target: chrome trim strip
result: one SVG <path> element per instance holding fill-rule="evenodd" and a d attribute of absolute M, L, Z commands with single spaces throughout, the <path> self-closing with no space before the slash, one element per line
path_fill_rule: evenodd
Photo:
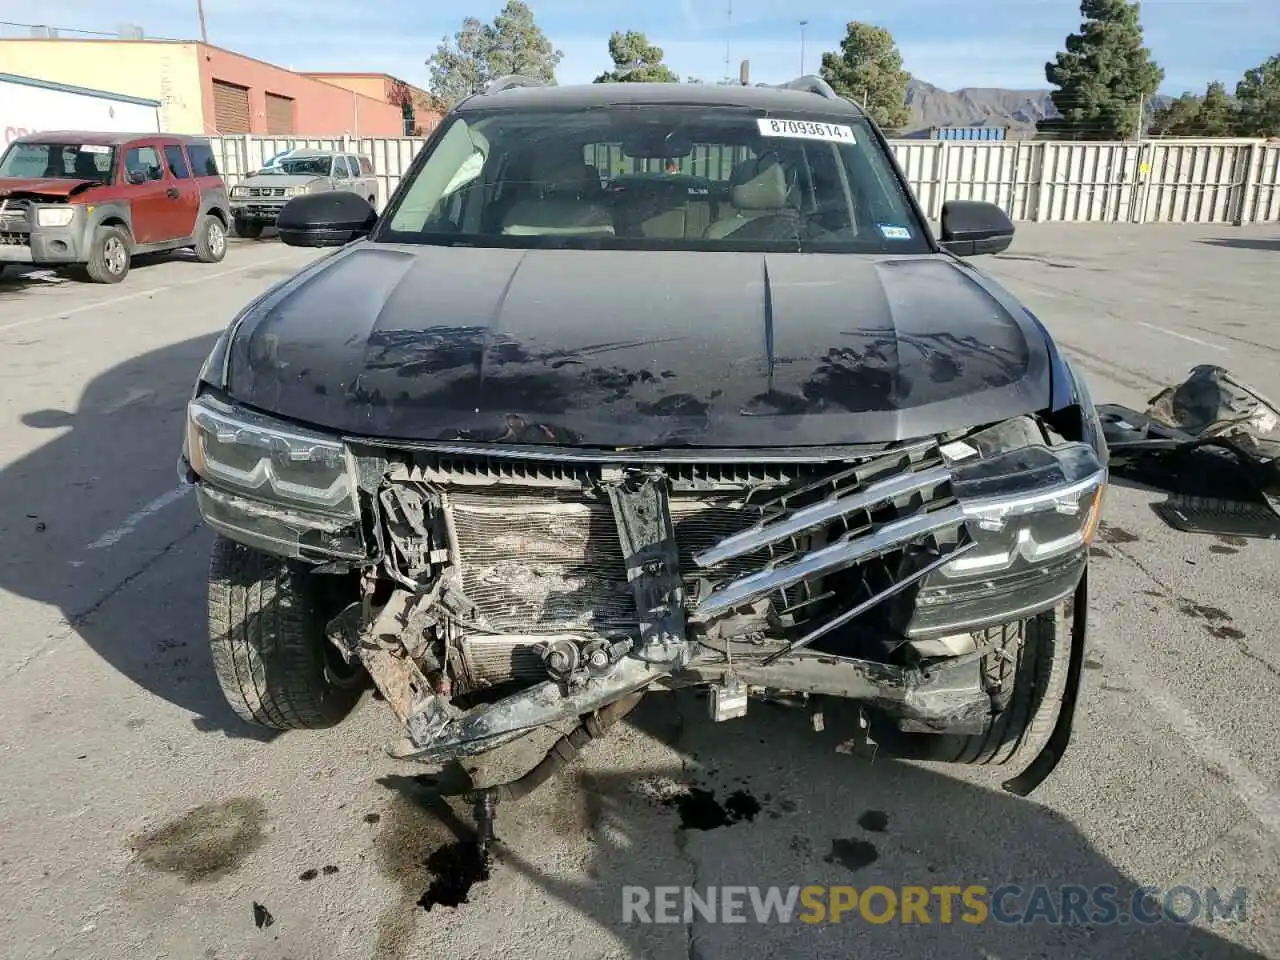
<path fill-rule="evenodd" d="M 699 567 L 706 568 L 748 554 L 777 542 L 823 526 L 845 515 L 911 493 L 944 484 L 950 479 L 950 471 L 945 467 L 934 467 L 922 471 L 900 474 L 871 484 L 861 490 L 798 510 L 780 520 L 762 521 L 749 528 L 724 540 L 692 557 Z"/>
<path fill-rule="evenodd" d="M 802 649 L 829 632 L 849 622 L 867 610 L 888 599 L 971 550 L 977 545 L 975 541 L 969 541 L 938 557 L 911 574 L 852 608 L 837 615 L 819 626 L 784 649 L 776 652 L 763 661 L 762 666 L 767 666 L 782 657 Z"/>
<path fill-rule="evenodd" d="M 802 580 L 826 574 L 901 547 L 921 537 L 964 524 L 965 517 L 962 506 L 956 505 L 941 510 L 916 515 L 884 525 L 870 534 L 840 541 L 808 554 L 786 566 L 753 574 L 730 583 L 725 588 L 702 599 L 693 612 L 697 616 L 713 615 L 736 607 L 748 601 L 794 585 Z"/>

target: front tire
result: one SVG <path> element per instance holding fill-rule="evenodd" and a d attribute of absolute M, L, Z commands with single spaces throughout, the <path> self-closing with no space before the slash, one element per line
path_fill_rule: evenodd
<path fill-rule="evenodd" d="M 318 576 L 301 564 L 285 561 L 219 536 L 212 548 L 208 589 L 209 638 L 215 674 L 227 702 L 244 721 L 278 730 L 321 729 L 333 726 L 348 715 L 361 693 L 357 684 L 334 682 L 333 661 L 338 652 L 324 635 L 326 620 Z"/>
<path fill-rule="evenodd" d="M 196 232 L 195 254 L 198 260 L 205 263 L 216 263 L 222 261 L 226 253 L 226 233 L 225 226 L 222 221 L 217 215 L 210 213 L 204 216 Z"/>
<path fill-rule="evenodd" d="M 127 231 L 117 226 L 100 226 L 95 230 L 84 269 L 89 279 L 96 283 L 113 284 L 120 283 L 128 274 L 131 264 L 131 239 Z"/>
<path fill-rule="evenodd" d="M 1066 697 L 1074 628 L 1074 602 L 1068 602 L 1035 617 L 987 629 L 979 639 L 980 645 L 994 644 L 982 661 L 982 673 L 994 710 L 987 719 L 983 733 L 973 735 L 937 734 L 901 734 L 898 753 L 914 759 L 973 765 L 1026 767 L 1040 754 L 1053 732 Z"/>

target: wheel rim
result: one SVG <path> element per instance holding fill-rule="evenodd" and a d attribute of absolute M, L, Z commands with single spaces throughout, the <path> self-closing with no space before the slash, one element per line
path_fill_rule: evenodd
<path fill-rule="evenodd" d="M 103 254 L 104 262 L 108 272 L 115 276 L 124 272 L 127 256 L 123 243 L 116 237 L 112 236 L 108 238 L 104 245 Z"/>
<path fill-rule="evenodd" d="M 211 221 L 208 228 L 208 246 L 211 253 L 215 256 L 221 256 L 225 247 L 225 235 L 220 224 L 215 221 Z"/>

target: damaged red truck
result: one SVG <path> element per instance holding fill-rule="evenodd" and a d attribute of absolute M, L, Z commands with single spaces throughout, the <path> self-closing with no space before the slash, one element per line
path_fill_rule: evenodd
<path fill-rule="evenodd" d="M 381 217 L 357 194 L 332 193 L 291 199 L 278 220 L 285 244 L 338 248 L 250 302 L 216 342 L 192 392 L 180 468 L 216 537 L 208 582 L 212 665 L 228 701 L 245 720 L 282 729 L 337 723 L 370 677 L 407 730 L 392 755 L 434 763 L 482 753 L 544 727 L 579 723 L 512 796 L 627 711 L 644 690 L 705 688 L 712 721 L 741 717 L 753 697 L 851 701 L 880 743 L 941 760 L 1006 766 L 1009 791 L 1025 795 L 1053 769 L 1068 745 L 1084 656 L 1088 559 L 1108 480 L 1106 441 L 1086 385 L 1045 328 L 1015 297 L 964 259 L 1008 248 L 1014 228 L 998 206 L 950 200 L 935 238 L 881 132 L 861 110 L 812 76 L 775 88 L 637 84 L 542 87 L 511 77 L 455 107 L 417 157 Z"/>
<path fill-rule="evenodd" d="M 61 131 L 36 133 L 13 140 L 0 159 L 0 264 L 59 268 L 80 267 L 94 283 L 117 283 L 126 278 L 134 255 L 191 248 L 201 262 L 220 262 L 225 255 L 230 210 L 226 190 L 207 139 L 167 134 L 128 134 Z"/>

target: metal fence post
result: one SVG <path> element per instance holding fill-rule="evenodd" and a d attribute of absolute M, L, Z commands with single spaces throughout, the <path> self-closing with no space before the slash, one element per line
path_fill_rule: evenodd
<path fill-rule="evenodd" d="M 935 170 L 935 185 L 936 192 L 932 218 L 940 221 L 943 206 L 946 202 L 949 182 L 949 140 L 939 140 L 939 145 L 936 149 Z"/>
<path fill-rule="evenodd" d="M 1038 170 L 1036 193 L 1035 222 L 1042 222 L 1047 219 L 1050 191 L 1050 186 L 1048 177 L 1049 151 L 1053 143 L 1049 141 L 1041 141 L 1036 144 L 1036 158 Z"/>
<path fill-rule="evenodd" d="M 1265 150 L 1265 143 L 1248 144 L 1248 159 L 1238 195 L 1233 223 L 1236 227 L 1253 222 L 1261 176 L 1261 160 Z"/>

